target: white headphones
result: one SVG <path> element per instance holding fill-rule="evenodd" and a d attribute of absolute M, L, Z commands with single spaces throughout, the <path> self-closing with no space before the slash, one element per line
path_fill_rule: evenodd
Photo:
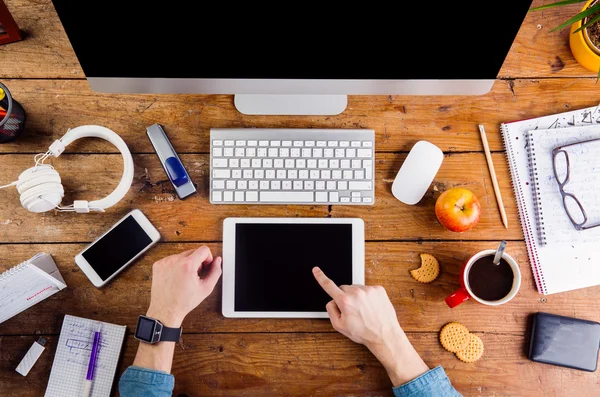
<path fill-rule="evenodd" d="M 60 211 L 72 211 L 80 213 L 87 213 L 91 211 L 104 212 L 104 209 L 111 207 L 124 197 L 132 184 L 134 173 L 134 166 L 131 154 L 127 146 L 121 137 L 111 130 L 102 126 L 92 125 L 87 125 L 68 130 L 62 138 L 54 142 L 46 153 L 36 155 L 35 160 L 37 165 L 22 172 L 16 181 L 4 186 L 0 186 L 0 189 L 15 185 L 20 195 L 20 202 L 29 212 L 40 213 L 56 209 Z M 64 190 L 59 173 L 50 165 L 42 163 L 50 156 L 58 157 L 71 142 L 83 137 L 92 137 L 101 138 L 110 142 L 118 148 L 123 157 L 124 168 L 122 179 L 114 191 L 105 198 L 90 202 L 82 200 L 76 200 L 73 205 L 65 207 L 60 206 L 64 194 Z"/>

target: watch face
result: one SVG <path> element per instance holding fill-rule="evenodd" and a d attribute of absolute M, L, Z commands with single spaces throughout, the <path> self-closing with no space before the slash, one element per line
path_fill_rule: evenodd
<path fill-rule="evenodd" d="M 156 321 L 143 316 L 139 316 L 138 323 L 136 328 L 136 332 L 135 336 L 136 338 L 148 343 L 152 343 L 152 337 L 153 337 L 156 324 Z"/>

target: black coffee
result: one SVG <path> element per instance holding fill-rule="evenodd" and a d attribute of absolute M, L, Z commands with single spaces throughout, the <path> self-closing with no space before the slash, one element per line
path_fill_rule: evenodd
<path fill-rule="evenodd" d="M 488 301 L 496 301 L 501 299 L 508 295 L 512 288 L 514 276 L 512 269 L 508 262 L 503 258 L 498 265 L 493 263 L 494 256 L 486 256 L 479 259 L 471 266 L 468 277 L 469 286 L 472 292 L 479 298 Z"/>

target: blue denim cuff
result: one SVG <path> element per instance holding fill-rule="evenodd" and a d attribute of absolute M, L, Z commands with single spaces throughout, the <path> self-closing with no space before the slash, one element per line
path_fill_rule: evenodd
<path fill-rule="evenodd" d="M 119 384 L 119 389 L 131 387 L 139 389 L 139 388 L 144 389 L 149 387 L 154 391 L 161 393 L 172 393 L 174 386 L 174 375 L 165 372 L 134 366 L 130 366 L 125 371 L 121 377 Z"/>
<path fill-rule="evenodd" d="M 441 366 L 435 368 L 430 370 L 409 382 L 403 385 L 393 388 L 394 397 L 424 397 L 428 396 L 445 397 L 452 397 L 461 396 L 452 386 L 445 372 Z"/>

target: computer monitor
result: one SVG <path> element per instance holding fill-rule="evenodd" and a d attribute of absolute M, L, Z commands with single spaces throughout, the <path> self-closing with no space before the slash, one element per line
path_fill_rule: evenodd
<path fill-rule="evenodd" d="M 108 0 L 96 1 L 52 0 L 91 88 L 97 92 L 129 93 L 234 94 L 237 110 L 247 114 L 339 114 L 347 104 L 346 95 L 481 95 L 490 91 L 531 4 L 531 0 L 515 0 L 490 4 L 477 0 L 450 1 L 446 0 L 347 3 L 311 2 L 278 3 L 272 2 L 158 2 L 133 0 L 123 1 Z"/>

